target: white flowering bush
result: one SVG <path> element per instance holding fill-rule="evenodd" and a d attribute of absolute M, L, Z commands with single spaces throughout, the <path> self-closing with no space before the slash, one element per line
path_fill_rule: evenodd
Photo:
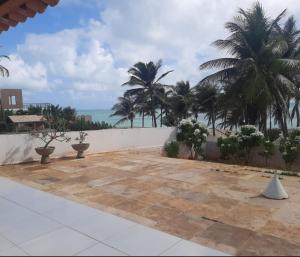
<path fill-rule="evenodd" d="M 202 154 L 202 144 L 206 142 L 208 134 L 209 134 L 207 128 L 196 120 L 194 119 L 183 119 L 179 124 L 177 130 L 177 140 L 184 143 L 191 148 L 191 153 L 193 150 L 195 154 L 196 155 L 191 157 L 196 158 Z"/>
<path fill-rule="evenodd" d="M 280 145 L 279 149 L 286 164 L 289 169 L 300 154 L 300 128 L 296 129 L 292 130 L 287 137 L 284 137 L 281 133 L 280 138 Z"/>
<path fill-rule="evenodd" d="M 235 133 L 227 132 L 226 137 L 222 137 L 218 138 L 217 144 L 219 148 L 221 153 L 221 157 L 224 159 L 230 159 L 234 160 L 238 157 L 245 157 L 247 164 L 250 160 L 251 153 L 253 148 L 260 146 L 264 141 L 264 134 L 259 131 L 255 126 L 251 125 L 246 125 L 241 127 L 239 131 Z"/>
<path fill-rule="evenodd" d="M 224 136 L 218 138 L 217 142 L 217 146 L 219 147 L 221 154 L 221 158 L 227 160 L 235 160 L 236 158 L 236 156 L 239 150 L 238 138 L 237 137 L 235 134 L 228 133 L 227 132 L 225 137 L 222 137 Z"/>
<path fill-rule="evenodd" d="M 243 125 L 245 126 L 241 126 L 240 130 L 236 134 L 238 139 L 239 147 L 241 151 L 241 153 L 245 155 L 246 159 L 246 162 L 249 163 L 251 155 L 252 149 L 261 145 L 264 139 L 264 134 L 259 131 L 255 126 L 251 125 Z"/>
<path fill-rule="evenodd" d="M 263 151 L 259 153 L 259 154 L 265 158 L 266 167 L 267 166 L 269 166 L 269 161 L 271 157 L 275 154 L 275 146 L 274 142 L 268 139 L 264 139 L 262 144 L 263 148 Z"/>

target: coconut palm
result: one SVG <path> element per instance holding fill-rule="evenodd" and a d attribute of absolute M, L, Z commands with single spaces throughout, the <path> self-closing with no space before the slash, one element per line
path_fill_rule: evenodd
<path fill-rule="evenodd" d="M 157 127 L 156 114 L 156 110 L 157 106 L 155 104 L 155 97 L 159 96 L 161 88 L 165 86 L 159 82 L 167 75 L 173 71 L 171 70 L 166 72 L 159 76 L 158 75 L 159 70 L 162 66 L 162 61 L 160 60 L 156 63 L 151 62 L 147 63 L 139 62 L 129 69 L 128 72 L 130 76 L 129 80 L 122 85 L 126 85 L 131 86 L 138 87 L 133 89 L 129 90 L 131 94 L 140 94 L 145 96 L 145 98 L 149 99 L 150 111 L 152 118 L 154 127 Z"/>
<path fill-rule="evenodd" d="M 258 2 L 249 10 L 240 9 L 239 14 L 232 22 L 228 22 L 225 27 L 231 34 L 227 39 L 214 41 L 214 45 L 220 49 L 225 49 L 233 57 L 216 59 L 203 63 L 199 69 L 218 68 L 218 71 L 204 78 L 202 82 L 223 83 L 232 88 L 229 91 L 243 99 L 244 105 L 239 107 L 243 109 L 245 123 L 256 125 L 260 125 L 263 130 L 266 130 L 267 118 L 267 111 L 269 106 L 274 104 L 278 106 L 283 113 L 288 113 L 287 101 L 290 96 L 295 94 L 296 90 L 295 84 L 292 79 L 292 76 L 300 72 L 300 61 L 285 56 L 288 50 L 286 41 L 275 33 L 279 22 L 285 13 L 285 10 L 274 19 L 271 19 L 266 16 L 262 7 Z M 286 133 L 288 133 L 283 120 L 280 121 L 282 130 Z"/>
<path fill-rule="evenodd" d="M 119 97 L 118 99 L 118 103 L 115 104 L 112 108 L 113 112 L 114 111 L 110 116 L 110 117 L 115 116 L 121 116 L 122 118 L 115 123 L 114 126 L 116 126 L 129 120 L 131 125 L 131 128 L 133 128 L 133 121 L 135 117 L 134 101 L 132 96 L 126 95 L 122 96 L 124 97 Z"/>
<path fill-rule="evenodd" d="M 285 23 L 283 28 L 282 28 L 278 26 L 278 30 L 279 36 L 283 36 L 281 37 L 286 41 L 287 45 L 287 50 L 285 54 L 284 55 L 285 58 L 296 59 L 300 60 L 300 30 L 297 29 L 296 22 L 295 18 L 292 16 L 288 18 L 288 19 Z M 297 88 L 297 91 L 292 100 L 293 100 L 294 104 L 291 114 L 291 119 L 292 121 L 295 117 L 296 119 L 297 127 L 299 127 L 300 125 L 300 115 L 299 111 L 300 99 L 300 77 L 298 76 L 297 76 L 292 77 L 292 78 Z"/>
<path fill-rule="evenodd" d="M 0 75 L 3 77 L 8 77 L 9 75 L 9 70 L 5 67 L 2 65 L 0 65 Z M 0 55 L 0 62 L 2 59 L 6 59 L 9 60 L 10 58 L 8 56 L 4 55 Z"/>
<path fill-rule="evenodd" d="M 189 81 L 179 81 L 179 83 L 178 81 L 173 89 L 174 93 L 174 95 L 173 93 L 174 106 L 177 110 L 177 115 L 181 117 L 178 118 L 187 118 L 189 117 L 192 105 L 193 95 L 191 87 Z"/>
<path fill-rule="evenodd" d="M 195 91 L 195 98 L 198 104 L 200 113 L 204 113 L 206 114 L 206 118 L 208 121 L 208 125 L 212 125 L 213 132 L 213 136 L 215 136 L 216 125 L 216 121 L 218 104 L 219 93 L 219 88 L 215 85 L 207 83 L 201 83 L 196 86 Z"/>

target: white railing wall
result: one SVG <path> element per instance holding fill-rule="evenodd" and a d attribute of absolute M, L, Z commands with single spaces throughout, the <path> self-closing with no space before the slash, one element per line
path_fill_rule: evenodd
<path fill-rule="evenodd" d="M 174 137 L 174 128 L 135 128 L 133 129 L 112 129 L 92 131 L 88 131 L 87 143 L 90 143 L 90 147 L 87 152 L 89 154 L 104 152 L 141 148 L 160 147 L 164 145 L 166 141 L 167 141 Z M 37 139 L 28 134 L 13 134 L 11 135 L 0 135 L 0 165 L 9 164 L 13 164 L 38 160 L 39 158 L 35 151 L 36 147 L 42 146 L 42 143 Z M 75 143 L 74 139 L 78 136 L 78 132 L 69 132 L 68 134 L 73 140 L 69 143 L 53 142 L 52 146 L 55 146 L 55 151 L 52 157 L 55 158 L 67 156 L 75 153 L 71 146 L 72 143 Z"/>

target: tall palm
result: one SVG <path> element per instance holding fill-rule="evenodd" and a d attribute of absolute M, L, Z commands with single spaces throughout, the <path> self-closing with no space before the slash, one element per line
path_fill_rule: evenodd
<path fill-rule="evenodd" d="M 3 77 L 8 77 L 9 75 L 9 70 L 5 67 L 2 65 L 0 65 L 0 75 Z M 9 60 L 10 58 L 8 56 L 4 55 L 0 55 L 0 62 L 2 59 L 6 59 Z"/>
<path fill-rule="evenodd" d="M 218 103 L 219 93 L 219 88 L 215 85 L 207 83 L 201 83 L 203 84 L 198 84 L 196 87 L 195 93 L 196 101 L 197 101 L 200 108 L 200 113 L 205 113 L 208 121 L 208 125 L 212 125 L 213 132 L 213 136 L 217 135 L 216 134 L 215 132 L 216 130 L 216 122 Z"/>
<path fill-rule="evenodd" d="M 287 50 L 287 44 L 282 38 L 277 36 L 275 32 L 279 22 L 285 13 L 284 11 L 274 19 L 271 19 L 266 16 L 262 7 L 259 3 L 255 3 L 252 9 L 246 11 L 242 9 L 239 10 L 239 15 L 231 22 L 226 23 L 226 27 L 231 34 L 227 39 L 214 41 L 214 45 L 221 49 L 225 49 L 233 57 L 211 60 L 201 65 L 199 69 L 216 68 L 220 70 L 206 77 L 203 81 L 208 82 L 215 82 L 225 83 L 231 87 L 234 93 L 244 98 L 245 105 L 240 107 L 244 109 L 245 117 L 245 122 L 254 125 L 260 124 L 262 129 L 266 131 L 267 117 L 267 110 L 270 105 L 275 104 L 284 112 L 288 114 L 287 101 L 288 97 L 294 94 L 296 90 L 295 85 L 291 78 L 291 74 L 298 74 L 300 71 L 300 61 L 293 59 L 283 57 Z M 282 130 L 287 134 L 287 130 L 282 120 L 281 123 Z"/>
<path fill-rule="evenodd" d="M 115 116 L 121 116 L 122 118 L 115 123 L 114 126 L 116 126 L 129 120 L 131 125 L 131 128 L 133 128 L 133 121 L 135 117 L 134 101 L 132 97 L 127 95 L 122 96 L 124 97 L 119 97 L 118 100 L 119 102 L 115 104 L 112 108 L 113 112 L 114 111 L 110 116 L 110 117 Z"/>
<path fill-rule="evenodd" d="M 193 96 L 191 87 L 189 81 L 178 81 L 173 89 L 174 93 L 173 95 L 175 107 L 177 110 L 177 115 L 181 118 L 187 118 L 189 117 L 189 113 L 191 109 Z"/>
<path fill-rule="evenodd" d="M 156 110 L 157 106 L 155 104 L 155 97 L 159 95 L 160 91 L 163 86 L 160 82 L 167 75 L 173 71 L 171 70 L 166 72 L 159 76 L 158 75 L 159 70 L 162 66 L 162 60 L 160 60 L 156 63 L 151 62 L 147 63 L 139 62 L 129 69 L 128 72 L 130 75 L 129 81 L 125 82 L 123 85 L 133 86 L 138 88 L 131 89 L 132 93 L 137 94 L 142 94 L 149 99 L 150 109 L 151 114 L 154 126 L 157 127 L 156 114 Z"/>
<path fill-rule="evenodd" d="M 279 27 L 278 28 L 279 37 L 280 35 L 286 41 L 287 45 L 287 50 L 284 56 L 284 57 L 294 59 L 300 59 L 300 30 L 297 29 L 296 21 L 294 17 L 292 16 L 291 15 L 285 23 L 283 28 Z M 300 103 L 300 77 L 298 76 L 293 76 L 292 78 L 297 88 L 297 91 L 292 100 L 294 100 L 294 104 L 291 115 L 291 119 L 292 121 L 295 117 L 296 119 L 297 127 L 299 127 L 300 125 L 300 115 L 299 111 Z"/>

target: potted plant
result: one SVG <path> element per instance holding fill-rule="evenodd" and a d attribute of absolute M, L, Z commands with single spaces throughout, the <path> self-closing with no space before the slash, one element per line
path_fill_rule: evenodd
<path fill-rule="evenodd" d="M 79 142 L 78 144 L 72 144 L 72 148 L 76 151 L 77 151 L 77 157 L 75 158 L 84 158 L 84 152 L 88 149 L 90 145 L 89 143 L 85 143 L 86 137 L 89 135 L 86 132 L 82 131 L 79 132 L 79 138 L 78 136 L 75 140 Z"/>
<path fill-rule="evenodd" d="M 64 142 L 68 142 L 72 139 L 66 136 L 66 132 L 64 131 L 59 130 L 56 128 L 53 129 L 49 128 L 50 129 L 45 129 L 41 131 L 33 131 L 31 135 L 41 140 L 44 144 L 44 146 L 35 148 L 36 152 L 40 155 L 41 155 L 41 164 L 46 164 L 50 162 L 49 157 L 54 151 L 55 147 L 49 145 L 54 141 Z"/>

